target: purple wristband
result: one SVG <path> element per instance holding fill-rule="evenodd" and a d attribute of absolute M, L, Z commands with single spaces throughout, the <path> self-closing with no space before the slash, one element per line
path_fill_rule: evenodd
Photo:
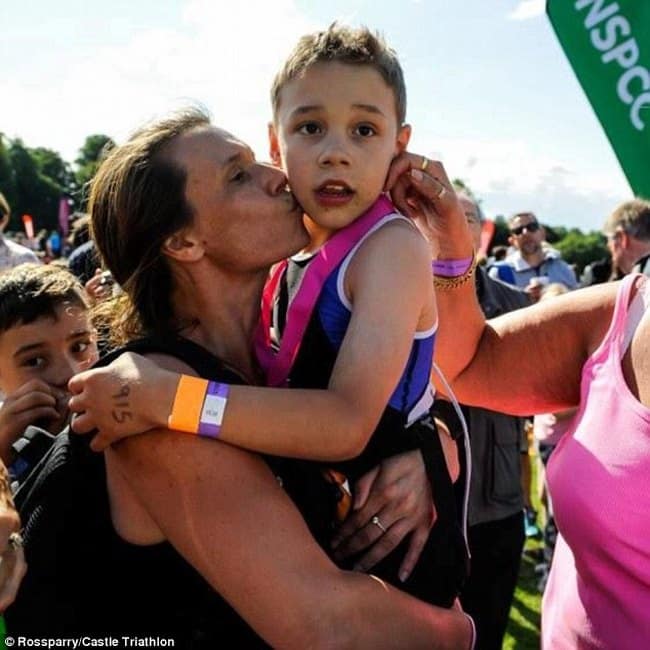
<path fill-rule="evenodd" d="M 473 255 L 470 257 L 458 260 L 434 260 L 432 263 L 432 271 L 434 275 L 445 277 L 454 277 L 461 276 L 468 271 L 474 259 Z"/>
<path fill-rule="evenodd" d="M 221 383 L 210 381 L 205 395 L 198 426 L 197 435 L 214 438 L 218 438 L 227 402 L 229 391 L 229 385 Z"/>

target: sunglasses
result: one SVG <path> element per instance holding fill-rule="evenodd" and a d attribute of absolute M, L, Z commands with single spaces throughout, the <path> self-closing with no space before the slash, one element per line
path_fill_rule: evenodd
<path fill-rule="evenodd" d="M 517 227 L 511 229 L 510 232 L 512 235 L 519 236 L 525 231 L 532 233 L 537 232 L 540 228 L 540 224 L 537 222 L 531 222 L 531 223 Z"/>

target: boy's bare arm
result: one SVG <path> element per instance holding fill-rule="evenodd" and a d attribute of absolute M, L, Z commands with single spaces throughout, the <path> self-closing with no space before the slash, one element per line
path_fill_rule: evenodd
<path fill-rule="evenodd" d="M 403 372 L 416 330 L 421 320 L 425 296 L 432 295 L 428 247 L 417 231 L 405 223 L 389 225 L 373 235 L 359 251 L 349 269 L 351 297 L 354 303 L 353 313 L 327 390 L 273 389 L 232 385 L 220 432 L 221 440 L 252 450 L 278 455 L 319 460 L 335 460 L 355 457 L 363 450 Z M 136 362 L 133 355 L 120 365 L 84 372 L 69 383 L 72 392 L 79 393 L 69 404 L 74 411 L 89 411 L 72 425 L 81 432 L 98 427 L 102 437 L 94 441 L 96 449 L 121 437 L 157 426 L 166 426 L 179 375 L 162 372 L 150 364 Z M 116 422 L 110 395 L 120 395 L 128 389 L 129 415 Z M 429 305 L 429 327 L 435 323 L 435 305 Z"/>

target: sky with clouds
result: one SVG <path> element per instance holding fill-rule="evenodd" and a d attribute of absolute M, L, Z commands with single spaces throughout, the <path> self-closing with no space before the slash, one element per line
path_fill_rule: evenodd
<path fill-rule="evenodd" d="M 443 160 L 451 177 L 462 177 L 482 200 L 488 216 L 533 209 L 544 223 L 599 230 L 607 213 L 632 194 L 607 141 L 558 44 L 540 0 L 390 0 L 135 0 L 24 0 L 20 2 L 6 0 L 0 4 L 3 37 L 0 44 L 0 131 L 10 138 L 21 137 L 26 145 L 52 147 L 72 162 L 86 135 L 104 132 L 120 142 L 142 122 L 188 103 L 203 103 L 217 123 L 250 143 L 260 159 L 266 159 L 266 125 L 270 115 L 269 88 L 275 70 L 301 34 L 323 28 L 335 20 L 357 25 L 364 24 L 382 32 L 401 57 L 409 95 L 407 120 L 413 125 L 412 150 Z"/>

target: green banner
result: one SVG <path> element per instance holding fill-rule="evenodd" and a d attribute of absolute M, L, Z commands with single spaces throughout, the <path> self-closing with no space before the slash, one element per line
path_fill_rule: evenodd
<path fill-rule="evenodd" d="M 561 45 L 572 66 L 574 71 L 602 125 L 635 195 L 650 198 L 650 0 L 547 0 L 546 10 Z"/>

